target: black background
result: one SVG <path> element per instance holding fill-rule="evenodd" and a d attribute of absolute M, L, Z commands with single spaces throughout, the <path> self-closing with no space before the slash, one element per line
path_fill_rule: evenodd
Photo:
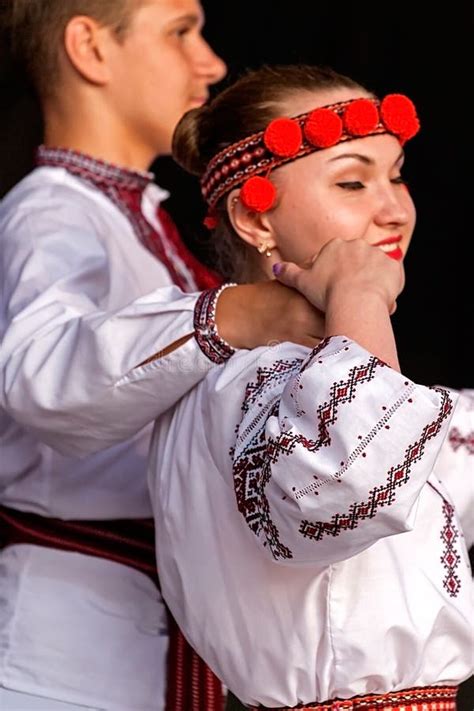
<path fill-rule="evenodd" d="M 403 372 L 423 384 L 442 384 L 454 387 L 473 387 L 473 259 L 474 169 L 472 163 L 472 87 L 473 5 L 467 0 L 453 0 L 449 3 L 385 2 L 322 2 L 315 0 L 241 0 L 232 4 L 223 0 L 203 0 L 207 20 L 205 36 L 228 64 L 230 78 L 235 78 L 241 70 L 265 63 L 303 62 L 328 65 L 356 79 L 380 95 L 392 92 L 406 93 L 415 101 L 422 121 L 422 132 L 408 145 L 405 173 L 418 210 L 417 226 L 406 263 L 407 285 L 399 299 L 394 321 Z M 41 126 L 37 105 L 9 61 L 4 46 L 0 46 L 0 196 L 32 167 L 33 146 L 40 140 Z M 201 224 L 203 209 L 196 181 L 166 159 L 155 163 L 159 183 L 173 191 L 168 205 L 188 244 L 204 261 L 212 259 L 212 244 Z M 474 686 L 471 681 L 460 690 L 460 711 L 474 710 Z"/>

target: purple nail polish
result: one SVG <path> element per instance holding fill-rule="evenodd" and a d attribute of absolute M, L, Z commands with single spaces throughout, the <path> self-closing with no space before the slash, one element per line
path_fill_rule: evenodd
<path fill-rule="evenodd" d="M 273 274 L 276 276 L 278 276 L 281 274 L 283 266 L 281 263 L 275 263 L 272 267 Z"/>

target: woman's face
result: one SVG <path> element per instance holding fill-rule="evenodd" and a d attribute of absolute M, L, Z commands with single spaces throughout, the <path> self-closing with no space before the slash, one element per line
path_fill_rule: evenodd
<path fill-rule="evenodd" d="M 276 248 L 273 261 L 280 259 L 303 264 L 317 254 L 326 243 L 334 238 L 347 240 L 362 239 L 388 253 L 395 259 L 403 259 L 409 246 L 415 223 L 415 207 L 401 177 L 403 154 L 400 144 L 393 135 L 383 134 L 350 141 L 314 153 L 276 169 L 270 176 L 277 188 L 277 204 L 266 216 L 273 235 Z M 339 89 L 311 94 L 307 93 L 295 97 L 287 104 L 288 114 L 293 116 L 327 104 L 363 97 L 365 92 L 351 89 Z"/>

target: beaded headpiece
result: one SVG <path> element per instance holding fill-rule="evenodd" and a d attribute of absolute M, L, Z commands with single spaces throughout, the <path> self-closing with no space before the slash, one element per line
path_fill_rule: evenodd
<path fill-rule="evenodd" d="M 291 118 L 276 118 L 263 130 L 228 146 L 211 159 L 201 180 L 202 194 L 209 207 L 209 212 L 204 224 L 211 228 L 216 226 L 215 208 L 220 198 L 234 188 L 241 186 L 239 199 L 248 209 L 258 212 L 265 212 L 275 204 L 276 188 L 267 177 L 274 168 L 320 150 L 331 147 L 339 143 L 372 135 L 388 133 L 396 136 L 402 145 L 419 131 L 419 122 L 414 104 L 408 97 L 400 94 L 390 94 L 381 100 L 374 98 L 362 98 L 331 104 Z"/>

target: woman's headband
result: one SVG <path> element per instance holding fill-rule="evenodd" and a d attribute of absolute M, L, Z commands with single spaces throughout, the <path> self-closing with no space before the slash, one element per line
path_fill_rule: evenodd
<path fill-rule="evenodd" d="M 209 214 L 205 222 L 210 227 L 214 227 L 213 218 L 214 209 L 221 197 L 241 184 L 240 199 L 247 208 L 259 212 L 264 212 L 273 206 L 276 196 L 275 186 L 267 179 L 270 171 L 279 166 L 320 150 L 331 147 L 339 143 L 368 136 L 387 133 L 395 135 L 402 145 L 419 131 L 419 122 L 414 104 L 408 97 L 400 94 L 389 94 L 384 99 L 362 98 L 331 104 L 291 118 L 277 118 L 271 121 L 266 129 L 228 146 L 212 158 L 201 180 L 202 194 L 209 207 Z"/>

